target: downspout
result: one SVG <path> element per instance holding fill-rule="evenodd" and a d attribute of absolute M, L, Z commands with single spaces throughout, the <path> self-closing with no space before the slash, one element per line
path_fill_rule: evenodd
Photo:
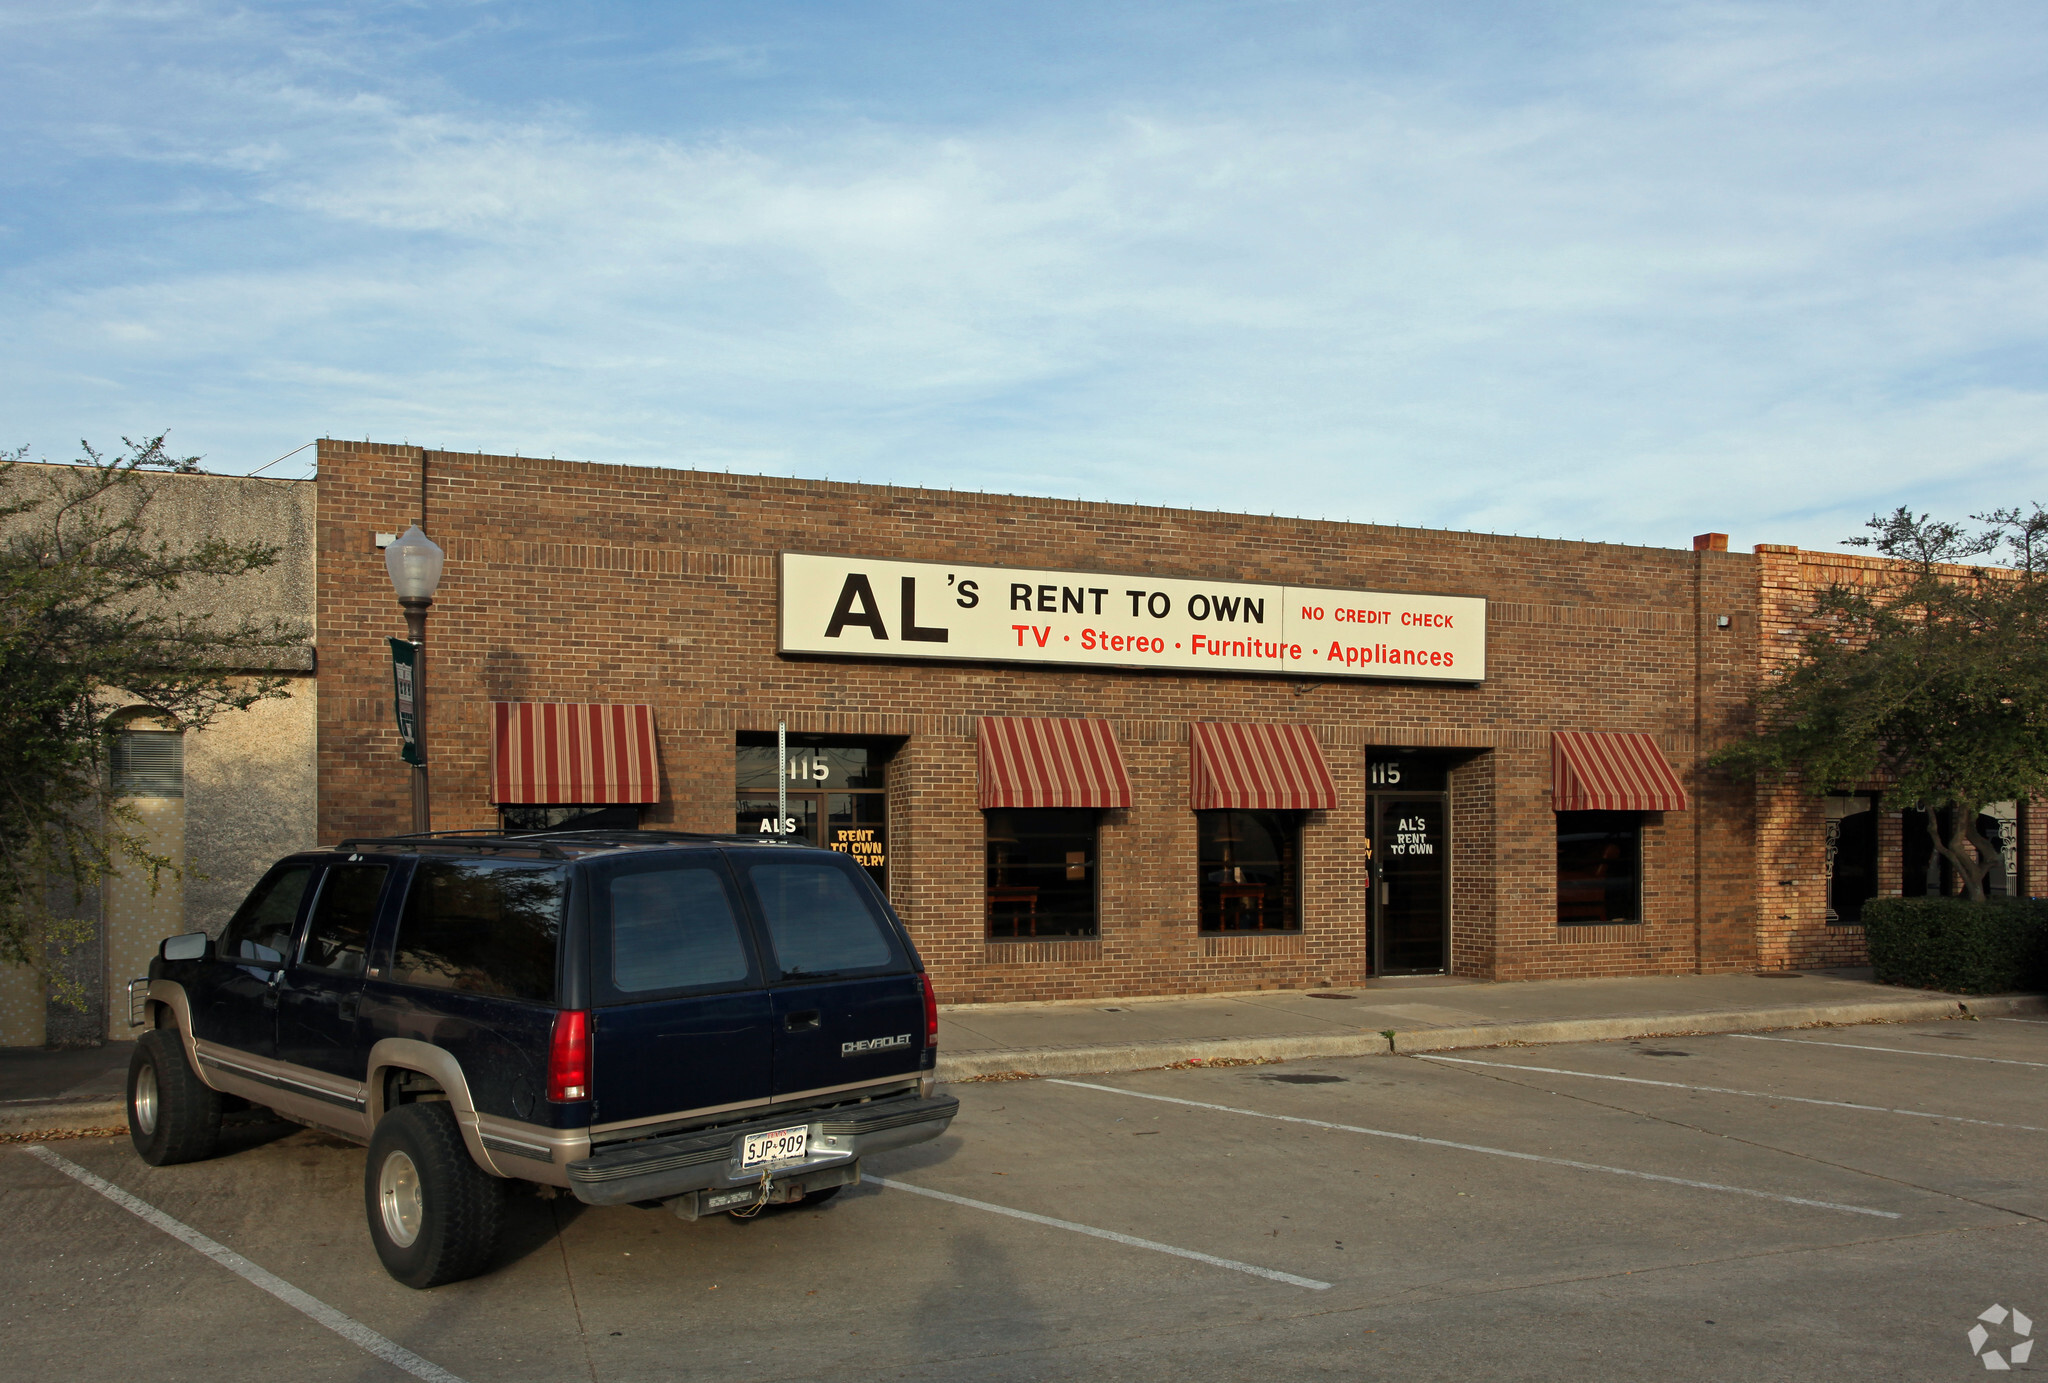
<path fill-rule="evenodd" d="M 1692 758 L 1693 776 L 1692 825 L 1693 844 L 1695 973 L 1704 973 L 1704 801 L 1702 764 L 1704 755 L 1703 672 L 1704 635 L 1703 574 L 1706 553 L 1696 543 L 1694 554 L 1693 592 L 1694 620 L 1693 753 Z"/>

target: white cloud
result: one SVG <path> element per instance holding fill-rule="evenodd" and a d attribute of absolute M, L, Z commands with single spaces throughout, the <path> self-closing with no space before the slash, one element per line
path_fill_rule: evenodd
<path fill-rule="evenodd" d="M 372 79 L 355 43 L 235 70 L 185 66 L 152 78 L 158 123 L 126 115 L 67 131 L 70 161 L 160 169 L 164 233 L 149 243 L 48 244 L 0 283 L 12 320 L 10 414 L 50 435 L 178 422 L 188 443 L 264 459 L 321 430 L 613 460 L 737 467 L 1667 543 L 1711 526 L 1755 540 L 1826 542 L 1901 499 L 1949 512 L 2024 498 L 2040 484 L 2048 273 L 2038 230 L 2048 191 L 2041 52 L 1996 31 L 1854 23 L 1818 9 L 1679 8 L 1557 56 L 1506 99 L 1473 94 L 1483 73 L 1254 74 L 1231 87 L 1046 99 L 980 122 L 816 115 L 661 129 L 567 106 L 502 108 Z M 763 71 L 759 47 L 704 43 L 678 65 Z"/>

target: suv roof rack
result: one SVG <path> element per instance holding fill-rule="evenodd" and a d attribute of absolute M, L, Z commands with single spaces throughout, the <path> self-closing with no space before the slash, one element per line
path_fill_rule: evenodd
<path fill-rule="evenodd" d="M 553 858 L 572 859 L 571 851 L 697 842 L 784 846 L 799 846 L 802 842 L 738 833 L 712 833 L 659 830 L 571 829 L 517 832 L 506 830 L 454 830 L 344 839 L 334 848 L 347 851 L 368 849 L 418 852 L 422 850 L 451 849 L 540 854 Z"/>

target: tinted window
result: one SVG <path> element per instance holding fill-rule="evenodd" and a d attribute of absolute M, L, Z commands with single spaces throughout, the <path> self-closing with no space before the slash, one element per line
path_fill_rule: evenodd
<path fill-rule="evenodd" d="M 507 805 L 500 808 L 502 824 L 507 831 L 534 832 L 561 830 L 639 830 L 641 807 L 634 805 L 593 806 L 589 805 Z"/>
<path fill-rule="evenodd" d="M 882 758 L 887 751 L 861 746 L 804 744 L 793 738 L 788 746 L 788 779 L 790 789 L 828 790 L 879 789 L 885 786 Z M 771 735 L 765 743 L 739 744 L 736 751 L 736 786 L 742 791 L 765 789 L 773 793 L 778 781 L 778 753 Z"/>
<path fill-rule="evenodd" d="M 368 942 L 376 920 L 378 902 L 389 869 L 386 865 L 346 864 L 329 867 L 324 877 L 300 954 L 301 966 L 343 975 L 360 975 L 365 967 Z"/>
<path fill-rule="evenodd" d="M 704 865 L 615 874 L 608 882 L 611 975 L 614 988 L 627 994 L 740 984 L 748 979 L 752 968 L 740 924 L 720 870 Z"/>
<path fill-rule="evenodd" d="M 290 935 L 312 870 L 310 865 L 295 865 L 276 868 L 256 885 L 222 934 L 216 953 L 222 958 L 281 963 L 290 944 Z"/>
<path fill-rule="evenodd" d="M 746 873 L 768 932 L 775 959 L 785 977 L 815 977 L 887 967 L 898 959 L 872 886 L 845 868 L 820 861 L 783 859 L 747 861 Z"/>
<path fill-rule="evenodd" d="M 1589 925 L 1640 921 L 1640 813 L 1612 811 L 1568 811 L 1556 813 L 1558 874 L 1557 881 L 1558 919 L 1559 925 Z"/>
<path fill-rule="evenodd" d="M 1299 817 L 1293 812 L 1257 810 L 1208 810 L 1197 812 L 1200 928 L 1203 932 L 1292 931 L 1300 929 L 1299 888 Z"/>
<path fill-rule="evenodd" d="M 508 860 L 424 860 L 416 869 L 395 947 L 391 978 L 405 983 L 536 1002 L 552 1002 L 555 993 L 556 955 L 566 895 L 566 872 L 563 867 Z"/>
<path fill-rule="evenodd" d="M 1829 923 L 1859 923 L 1864 902 L 1878 895 L 1878 816 L 1867 799 L 1834 797 L 1827 799 L 1828 815 L 1826 849 Z"/>
<path fill-rule="evenodd" d="M 993 809 L 986 811 L 986 914 L 989 937 L 1092 937 L 1098 935 L 1096 871 L 1097 812 L 1092 809 Z"/>
<path fill-rule="evenodd" d="M 1929 834 L 1927 813 L 1911 808 L 1901 813 L 1904 876 L 1902 891 L 1905 896 L 1954 896 L 1963 892 L 1963 884 L 1949 860 L 1937 850 Z M 1977 818 L 1977 830 L 1991 848 L 1990 869 L 1984 881 L 1988 896 L 2007 896 L 2012 890 L 2011 880 L 2016 877 L 2019 842 L 2016 811 L 2012 803 L 1998 803 L 1989 811 L 2014 813 L 2009 818 L 1987 813 Z M 1953 813 L 1945 809 L 1935 817 L 1935 827 L 1945 839 L 1953 832 Z"/>

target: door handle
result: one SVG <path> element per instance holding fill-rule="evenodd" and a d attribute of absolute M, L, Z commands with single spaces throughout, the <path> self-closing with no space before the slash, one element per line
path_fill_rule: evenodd
<path fill-rule="evenodd" d="M 817 1029 L 820 1025 L 821 1013 L 818 1009 L 788 1013 L 785 1017 L 784 1027 L 786 1032 L 797 1032 Z"/>
<path fill-rule="evenodd" d="M 1380 906 L 1384 907 L 1388 905 L 1390 900 L 1390 887 L 1387 881 L 1383 880 L 1378 884 L 1379 900 Z"/>
<path fill-rule="evenodd" d="M 344 1021 L 353 1021 L 358 1017 L 362 995 L 358 992 L 344 995 L 340 998 L 338 1005 L 338 1017 Z"/>

